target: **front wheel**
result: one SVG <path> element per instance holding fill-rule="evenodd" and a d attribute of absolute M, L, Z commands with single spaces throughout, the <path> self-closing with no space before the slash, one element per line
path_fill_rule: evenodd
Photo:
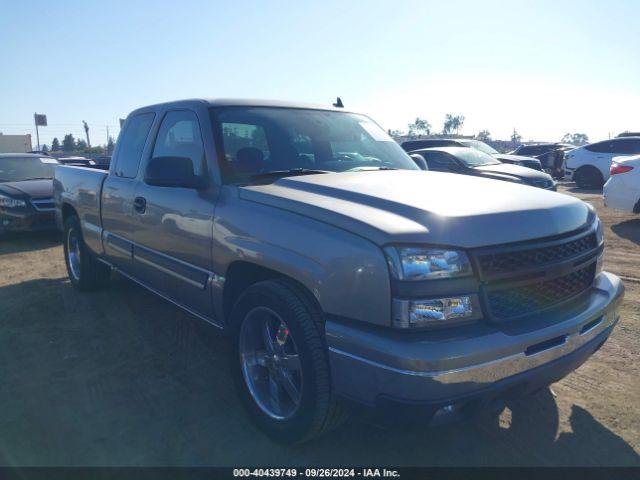
<path fill-rule="evenodd" d="M 110 268 L 97 260 L 85 244 L 83 239 L 79 220 L 77 216 L 71 216 L 64 222 L 64 237 L 63 241 L 65 261 L 69 278 L 73 286 L 79 290 L 84 291 L 90 291 L 99 289 L 108 281 L 110 274 Z"/>
<path fill-rule="evenodd" d="M 346 417 L 346 407 L 332 394 L 327 350 L 322 333 L 322 318 L 318 309 L 306 296 L 299 286 L 285 280 L 271 280 L 255 284 L 247 289 L 237 301 L 231 315 L 233 338 L 233 345 L 231 362 L 236 383 L 244 405 L 257 426 L 274 440 L 284 443 L 295 443 L 311 439 L 339 425 Z"/>
<path fill-rule="evenodd" d="M 596 168 L 587 166 L 579 169 L 574 175 L 574 179 L 579 188 L 600 188 L 604 185 L 604 180 L 602 174 Z"/>

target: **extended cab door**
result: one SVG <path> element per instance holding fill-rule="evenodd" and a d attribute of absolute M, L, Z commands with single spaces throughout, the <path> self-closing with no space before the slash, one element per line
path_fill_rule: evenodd
<path fill-rule="evenodd" d="M 148 160 L 135 193 L 134 214 L 136 225 L 134 252 L 134 261 L 137 278 L 163 295 L 189 309 L 208 318 L 212 317 L 212 308 L 210 280 L 212 276 L 212 238 L 214 209 L 218 190 L 212 183 L 202 138 L 201 123 L 196 112 L 189 109 L 168 110 L 163 117 Z M 171 181 L 184 174 L 188 175 L 201 179 L 201 186 L 170 185 Z M 167 185 L 149 183 L 150 169 L 167 177 Z"/>
<path fill-rule="evenodd" d="M 132 252 L 133 239 L 136 228 L 137 220 L 133 215 L 133 203 L 139 167 L 155 115 L 152 111 L 130 114 L 119 137 L 108 177 L 104 182 L 101 199 L 102 237 L 103 245 L 106 257 L 112 264 L 130 275 L 133 269 Z"/>

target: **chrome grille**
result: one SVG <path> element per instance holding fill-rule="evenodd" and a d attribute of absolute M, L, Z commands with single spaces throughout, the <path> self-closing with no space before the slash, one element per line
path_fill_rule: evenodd
<path fill-rule="evenodd" d="M 554 279 L 526 285 L 521 287 L 503 289 L 487 293 L 487 303 L 493 317 L 497 320 L 501 320 L 519 317 L 549 308 L 575 296 L 589 288 L 593 281 L 596 267 L 594 263 L 587 267 Z"/>
<path fill-rule="evenodd" d="M 478 260 L 481 271 L 485 275 L 502 274 L 519 270 L 549 265 L 556 262 L 572 258 L 596 248 L 597 246 L 595 233 L 590 234 L 574 240 L 551 246 L 525 249 L 512 252 L 494 253 L 478 256 Z"/>
<path fill-rule="evenodd" d="M 574 233 L 519 245 L 506 245 L 501 247 L 478 249 L 473 254 L 481 281 L 482 296 L 487 314 L 492 320 L 503 321 L 530 315 L 555 306 L 576 297 L 591 286 L 595 277 L 597 256 L 601 251 L 594 230 L 590 229 L 585 232 Z"/>

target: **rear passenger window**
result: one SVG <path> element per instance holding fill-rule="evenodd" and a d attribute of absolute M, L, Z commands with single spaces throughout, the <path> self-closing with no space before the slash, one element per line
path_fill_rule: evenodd
<path fill-rule="evenodd" d="M 127 121 L 118 143 L 118 147 L 117 162 L 115 168 L 115 175 L 128 178 L 136 178 L 141 158 L 148 135 L 155 116 L 152 112 L 135 115 Z"/>
<path fill-rule="evenodd" d="M 640 153 L 640 140 L 629 138 L 623 138 L 625 139 L 615 140 L 615 153 L 626 154 L 636 154 Z"/>
<path fill-rule="evenodd" d="M 613 141 L 604 141 L 600 142 L 586 146 L 585 149 L 593 152 L 600 153 L 616 153 L 615 145 Z"/>
<path fill-rule="evenodd" d="M 197 117 L 194 112 L 188 111 L 171 111 L 166 114 L 163 120 L 159 130 L 154 148 L 152 157 L 185 157 L 191 159 L 193 166 L 193 173 L 196 175 L 201 175 L 206 171 L 204 153 L 204 148 L 199 123 Z"/>

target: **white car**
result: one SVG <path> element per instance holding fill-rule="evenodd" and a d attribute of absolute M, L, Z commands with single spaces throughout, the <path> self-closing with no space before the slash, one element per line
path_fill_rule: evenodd
<path fill-rule="evenodd" d="M 632 213 L 640 213 L 640 155 L 628 157 L 617 157 L 613 159 L 610 171 L 610 177 L 604 186 L 603 192 L 604 204 L 607 207 Z"/>
<path fill-rule="evenodd" d="M 625 155 L 636 155 L 640 154 L 640 137 L 620 137 L 583 146 L 566 153 L 565 160 L 565 164 L 566 176 L 577 183 L 580 188 L 593 187 L 599 188 L 607 181 L 610 175 L 610 168 L 613 157 Z"/>

